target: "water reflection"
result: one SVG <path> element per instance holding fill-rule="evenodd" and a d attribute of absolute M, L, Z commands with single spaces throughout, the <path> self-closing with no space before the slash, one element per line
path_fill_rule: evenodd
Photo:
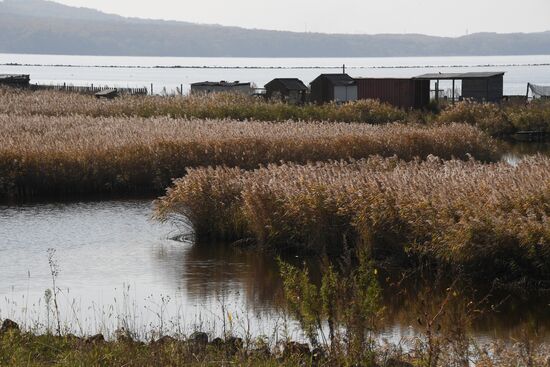
<path fill-rule="evenodd" d="M 390 276 L 387 281 L 383 281 L 383 302 L 385 309 L 385 315 L 384 326 L 388 332 L 408 326 L 410 330 L 423 331 L 426 325 L 421 322 L 424 317 L 430 318 L 441 312 L 436 324 L 444 328 L 455 326 L 461 321 L 472 330 L 476 338 L 480 340 L 491 339 L 500 339 L 507 340 L 520 338 L 525 332 L 550 341 L 550 306 L 548 292 L 539 294 L 530 294 L 524 298 L 521 293 L 495 288 L 488 289 L 486 285 L 455 283 L 448 280 L 440 281 L 430 279 L 420 280 L 412 278 L 404 281 L 389 281 L 396 276 Z"/>
<path fill-rule="evenodd" d="M 228 244 L 215 244 L 188 245 L 176 246 L 164 246 L 155 250 L 154 255 L 155 265 L 159 272 L 163 272 L 173 287 L 185 291 L 187 298 L 198 301 L 215 297 L 229 290 L 243 291 L 247 301 L 256 310 L 267 310 L 276 308 L 276 300 L 280 300 L 282 296 L 282 289 L 275 258 L 269 253 L 257 250 L 245 250 L 233 247 Z"/>

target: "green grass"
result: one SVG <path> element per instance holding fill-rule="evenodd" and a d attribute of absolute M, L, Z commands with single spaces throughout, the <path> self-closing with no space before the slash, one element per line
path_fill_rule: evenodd
<path fill-rule="evenodd" d="M 31 333 L 12 332 L 0 334 L 0 367 L 51 367 L 100 366 L 109 367 L 190 366 L 194 367 L 219 366 L 342 366 L 393 367 L 397 366 L 436 367 L 456 366 L 463 365 L 464 361 L 472 361 L 476 366 L 487 367 L 502 367 L 522 366 L 547 367 L 549 348 L 543 343 L 528 339 L 509 344 L 487 342 L 482 345 L 460 336 L 455 333 L 447 334 L 434 330 L 430 339 L 424 334 L 414 339 L 412 348 L 408 353 L 399 347 L 380 344 L 373 347 L 369 357 L 361 360 L 354 359 L 344 351 L 328 349 L 321 353 L 319 349 L 316 354 L 300 352 L 303 347 L 295 347 L 295 344 L 285 342 L 287 353 L 266 347 L 261 341 L 237 349 L 211 345 L 201 345 L 180 340 L 172 339 L 162 343 L 153 342 L 147 343 L 128 341 L 118 341 L 89 343 L 84 339 L 71 336 L 36 335 Z M 463 349 L 464 345 L 471 349 Z"/>

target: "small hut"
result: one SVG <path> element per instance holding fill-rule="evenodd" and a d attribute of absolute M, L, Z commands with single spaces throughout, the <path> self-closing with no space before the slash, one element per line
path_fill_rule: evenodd
<path fill-rule="evenodd" d="M 250 83 L 243 83 L 238 81 L 230 82 L 225 81 L 215 82 L 207 82 L 200 82 L 191 84 L 191 94 L 199 94 L 222 93 L 239 93 L 248 95 L 252 94 L 253 90 Z"/>
<path fill-rule="evenodd" d="M 276 78 L 265 85 L 267 99 L 276 99 L 288 102 L 288 103 L 299 104 L 305 103 L 308 89 L 306 85 L 300 80 L 296 78 Z"/>
<path fill-rule="evenodd" d="M 358 93 L 357 84 L 355 80 L 347 74 L 322 74 L 313 81 L 311 83 L 311 93 L 310 97 L 311 101 L 320 104 L 333 101 L 340 102 L 355 101 L 358 97 Z"/>

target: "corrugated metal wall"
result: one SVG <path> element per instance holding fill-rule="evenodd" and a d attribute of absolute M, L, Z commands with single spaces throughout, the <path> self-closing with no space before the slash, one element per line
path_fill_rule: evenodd
<path fill-rule="evenodd" d="M 430 81 L 407 79 L 385 79 L 365 78 L 363 79 L 356 79 L 358 88 L 358 99 L 377 99 L 401 108 L 425 108 L 429 103 Z"/>

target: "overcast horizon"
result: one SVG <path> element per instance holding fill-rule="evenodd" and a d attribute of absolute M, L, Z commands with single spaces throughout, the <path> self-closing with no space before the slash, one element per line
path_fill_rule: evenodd
<path fill-rule="evenodd" d="M 199 2 L 177 2 L 173 0 L 161 0 L 138 2 L 131 0 L 54 0 L 65 5 L 93 8 L 108 13 L 129 17 L 182 21 L 205 24 L 215 24 L 253 29 L 260 29 L 302 32 L 365 34 L 396 33 L 415 33 L 438 36 L 449 36 L 453 37 L 482 32 L 510 33 L 519 32 L 530 33 L 550 30 L 550 0 L 526 0 L 520 3 L 502 5 L 503 1 L 491 0 L 480 1 L 474 0 L 464 0 L 457 6 L 450 10 L 450 3 L 436 0 L 398 0 L 379 2 L 372 4 L 359 0 L 341 0 L 337 6 L 312 0 L 302 0 L 298 2 L 290 0 L 267 1 L 247 0 L 233 0 L 230 7 L 225 0 L 203 0 Z"/>

